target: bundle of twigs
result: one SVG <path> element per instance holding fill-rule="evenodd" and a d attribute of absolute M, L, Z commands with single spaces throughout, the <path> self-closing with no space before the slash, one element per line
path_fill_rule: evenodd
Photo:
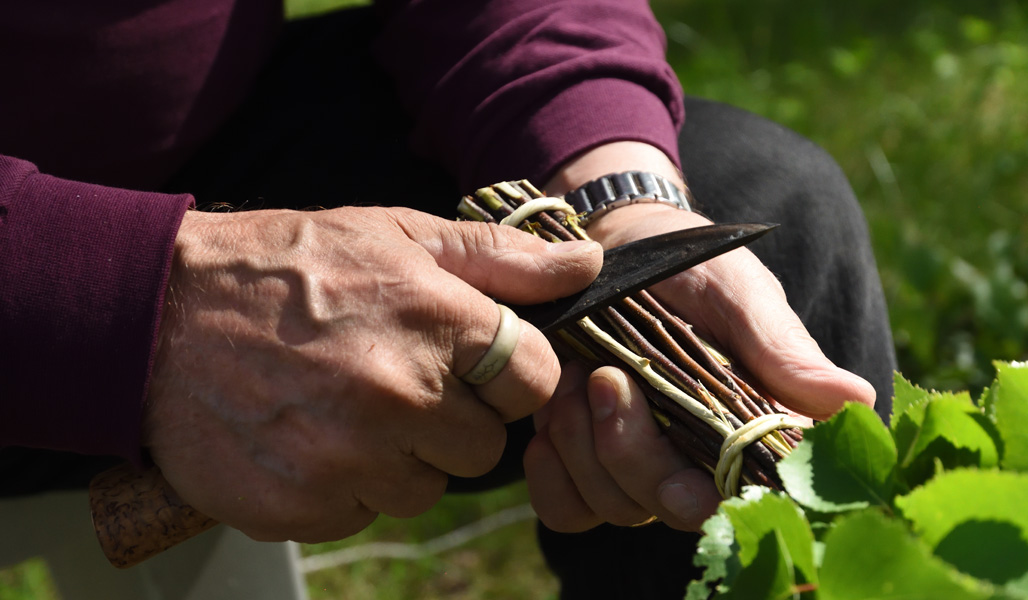
<path fill-rule="evenodd" d="M 727 357 L 695 334 L 691 326 L 665 308 L 657 299 L 644 290 L 550 335 L 551 342 L 564 359 L 576 358 L 595 368 L 605 365 L 617 366 L 628 372 L 643 391 L 655 417 L 677 447 L 690 459 L 710 470 L 723 497 L 737 495 L 743 484 L 757 484 L 781 490 L 775 463 L 790 452 L 802 438 L 801 422 L 784 413 L 749 385 Z M 546 197 L 526 180 L 493 185 L 463 198 L 458 208 L 461 218 L 515 226 L 555 243 L 590 238 L 579 224 L 573 208 L 561 199 Z"/>

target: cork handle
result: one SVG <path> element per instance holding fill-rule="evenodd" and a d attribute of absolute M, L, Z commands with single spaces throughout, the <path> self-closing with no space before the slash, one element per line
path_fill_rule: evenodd
<path fill-rule="evenodd" d="M 120 568 L 131 567 L 214 526 L 218 522 L 194 509 L 180 499 L 156 467 L 143 471 L 127 464 L 101 473 L 91 481 L 89 493 L 93 523 L 103 552 L 113 566 Z"/>

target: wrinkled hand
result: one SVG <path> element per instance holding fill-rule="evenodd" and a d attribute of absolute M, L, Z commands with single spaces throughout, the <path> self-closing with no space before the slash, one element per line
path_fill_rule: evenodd
<path fill-rule="evenodd" d="M 534 508 L 545 525 L 557 531 L 577 532 L 605 523 L 632 525 L 655 515 L 675 529 L 695 530 L 715 511 L 721 499 L 708 472 L 684 460 L 654 422 L 640 389 L 620 370 L 606 367 L 590 374 L 577 367 L 566 368 L 552 401 L 534 416 L 537 432 L 524 457 L 527 480 Z M 694 326 L 699 334 L 727 349 L 785 408 L 819 420 L 839 410 L 847 400 L 873 405 L 875 393 L 869 382 L 836 367 L 825 357 L 788 304 L 780 283 L 749 250 L 743 247 L 659 283 L 651 290 L 672 310 Z M 617 209 L 590 226 L 589 235 L 609 247 L 673 230 L 710 224 L 703 216 L 657 204 L 642 204 Z M 597 174 L 645 166 L 621 168 L 604 165 Z"/>
<path fill-rule="evenodd" d="M 201 511 L 260 540 L 321 541 L 346 537 L 367 526 L 379 512 L 404 518 L 425 511 L 443 494 L 448 474 L 476 477 L 496 464 L 506 441 L 504 423 L 532 413 L 550 397 L 559 379 L 560 365 L 542 334 L 524 321 L 513 357 L 496 378 L 481 386 L 468 386 L 457 377 L 469 371 L 492 342 L 500 315 L 490 296 L 515 303 L 535 303 L 567 295 L 587 285 L 600 269 L 601 249 L 594 243 L 552 245 L 517 230 L 478 223 L 455 223 L 404 209 L 347 208 L 316 212 L 264 211 L 224 214 L 190 212 L 180 230 L 145 418 L 144 437 L 156 463 L 183 499 Z"/>

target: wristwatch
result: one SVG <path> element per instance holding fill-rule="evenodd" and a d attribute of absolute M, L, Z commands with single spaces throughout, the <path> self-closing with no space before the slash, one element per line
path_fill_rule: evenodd
<path fill-rule="evenodd" d="M 692 210 L 687 195 L 667 178 L 650 172 L 638 171 L 631 171 L 622 173 L 610 174 L 593 180 L 565 194 L 564 199 L 581 215 L 580 222 L 585 226 L 618 207 L 639 203 L 658 202 L 670 204 L 684 210 Z"/>

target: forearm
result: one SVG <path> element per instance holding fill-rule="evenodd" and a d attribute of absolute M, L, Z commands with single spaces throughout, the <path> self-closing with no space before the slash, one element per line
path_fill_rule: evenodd
<path fill-rule="evenodd" d="M 592 148 L 576 156 L 561 166 L 554 175 L 543 185 L 547 193 L 561 195 L 594 179 L 608 174 L 629 171 L 648 171 L 663 176 L 684 190 L 685 184 L 682 174 L 675 162 L 659 148 L 646 143 L 631 141 L 616 141 Z"/>

